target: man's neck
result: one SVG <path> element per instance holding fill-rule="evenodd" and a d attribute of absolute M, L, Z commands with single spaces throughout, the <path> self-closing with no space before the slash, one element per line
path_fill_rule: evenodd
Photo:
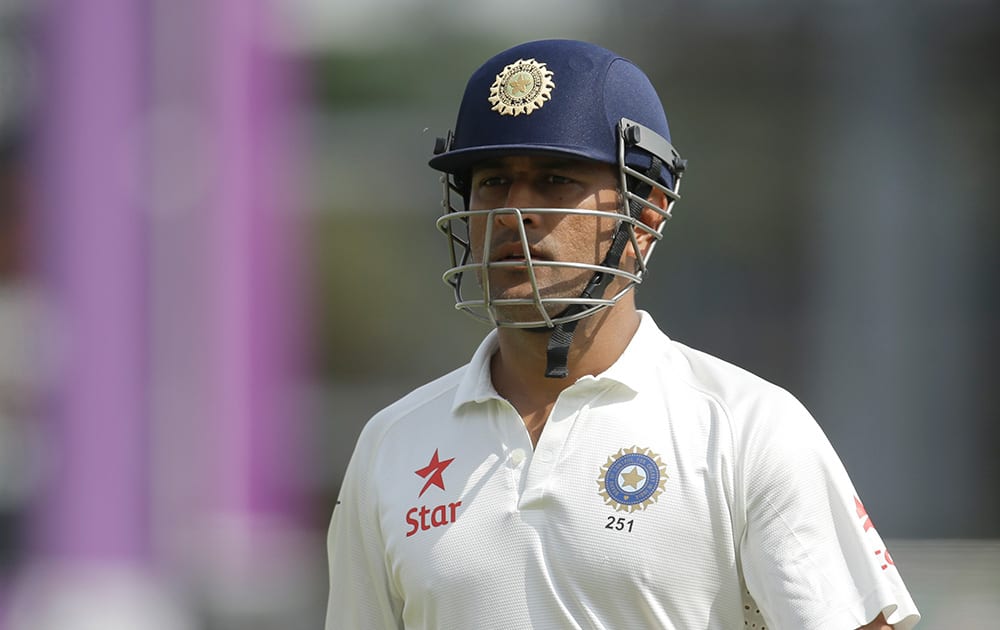
<path fill-rule="evenodd" d="M 517 328 L 502 328 L 498 330 L 499 348 L 492 358 L 491 367 L 492 378 L 495 389 L 514 406 L 526 421 L 541 414 L 542 423 L 561 392 L 583 376 L 599 374 L 609 368 L 622 354 L 638 328 L 641 319 L 633 303 L 624 300 L 618 304 L 581 321 L 576 329 L 567 364 L 569 375 L 565 378 L 550 378 L 545 376 L 549 335 Z"/>

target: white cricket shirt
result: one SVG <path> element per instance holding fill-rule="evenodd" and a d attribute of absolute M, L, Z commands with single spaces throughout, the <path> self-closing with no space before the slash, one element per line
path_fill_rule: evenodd
<path fill-rule="evenodd" d="M 520 416 L 491 386 L 489 359 L 496 349 L 496 332 L 489 334 L 468 365 L 421 387 L 377 414 L 364 428 L 349 465 L 329 531 L 330 594 L 326 630 L 402 628 L 436 630 L 529 629 L 720 629 L 851 630 L 883 614 L 900 630 L 912 628 L 920 616 L 837 455 L 812 417 L 789 393 L 734 366 L 668 339 L 643 312 L 640 328 L 619 360 L 603 374 L 583 377 L 560 394 L 534 451 Z"/>

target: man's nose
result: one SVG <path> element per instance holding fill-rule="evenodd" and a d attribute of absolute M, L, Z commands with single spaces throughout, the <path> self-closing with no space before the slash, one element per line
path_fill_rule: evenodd
<path fill-rule="evenodd" d="M 520 212 L 513 211 L 498 213 L 495 216 L 498 224 L 509 229 L 517 230 L 519 219 L 526 227 L 538 225 L 540 216 L 531 210 L 542 206 L 540 195 L 530 181 L 515 179 L 509 186 L 504 204 L 506 208 L 517 208 Z"/>

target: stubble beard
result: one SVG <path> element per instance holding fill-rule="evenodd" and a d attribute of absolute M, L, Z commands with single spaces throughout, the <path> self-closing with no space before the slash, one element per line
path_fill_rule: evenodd
<path fill-rule="evenodd" d="M 490 299 L 493 304 L 494 313 L 499 323 L 514 324 L 539 321 L 544 319 L 536 304 L 496 304 L 497 300 L 515 299 L 534 300 L 535 294 L 531 285 L 527 268 L 514 268 L 507 270 L 492 270 L 490 278 Z M 556 298 L 571 299 L 579 298 L 594 272 L 582 269 L 548 267 L 540 264 L 534 268 L 539 298 L 550 299 Z M 548 318 L 558 317 L 570 304 L 565 302 L 554 302 L 543 305 Z"/>

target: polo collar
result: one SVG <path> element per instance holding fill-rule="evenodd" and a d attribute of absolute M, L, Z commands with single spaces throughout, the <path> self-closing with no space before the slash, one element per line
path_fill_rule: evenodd
<path fill-rule="evenodd" d="M 482 403 L 488 400 L 502 398 L 497 392 L 492 384 L 491 371 L 491 358 L 498 349 L 499 343 L 497 330 L 493 328 L 480 344 L 466 368 L 455 394 L 452 410 L 453 415 L 459 408 L 468 403 Z"/>
<path fill-rule="evenodd" d="M 578 382 L 589 380 L 599 381 L 613 381 L 636 393 L 645 388 L 651 371 L 656 363 L 653 357 L 666 339 L 651 316 L 646 312 L 639 309 L 640 324 L 632 338 L 619 358 L 605 371 L 595 376 L 586 375 L 580 378 Z"/>
<path fill-rule="evenodd" d="M 571 387 L 588 382 L 610 381 L 622 385 L 637 394 L 647 382 L 648 372 L 653 366 L 652 355 L 657 347 L 666 339 L 651 316 L 647 312 L 640 310 L 640 325 L 620 357 L 605 371 L 595 376 L 586 375 L 577 380 Z M 466 368 L 456 391 L 451 412 L 456 413 L 464 405 L 470 403 L 480 404 L 492 399 L 502 399 L 493 386 L 491 376 L 491 358 L 499 347 L 498 332 L 494 329 L 483 339 Z"/>

